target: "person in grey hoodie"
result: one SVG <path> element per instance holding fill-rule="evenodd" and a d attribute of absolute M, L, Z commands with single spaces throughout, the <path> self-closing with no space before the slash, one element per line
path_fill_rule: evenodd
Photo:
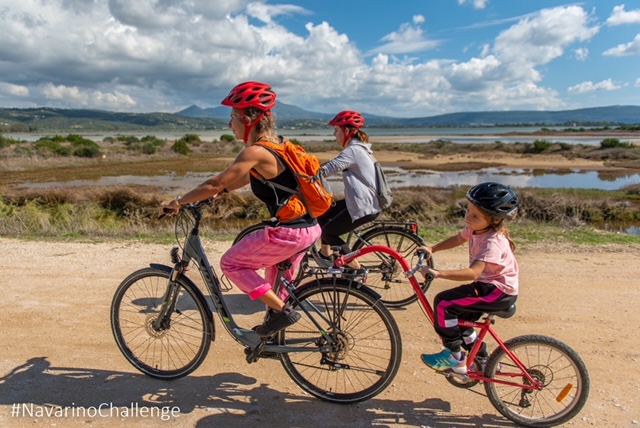
<path fill-rule="evenodd" d="M 373 154 L 368 134 L 361 129 L 365 123 L 365 119 L 359 112 L 346 110 L 339 113 L 328 123 L 334 127 L 334 133 L 336 140 L 343 148 L 340 154 L 322 166 L 320 173 L 325 176 L 329 176 L 342 172 L 344 185 L 344 193 L 345 199 L 335 201 L 335 205 L 317 219 L 322 228 L 320 255 L 329 258 L 332 246 L 341 246 L 340 254 L 350 253 L 350 248 L 341 236 L 377 218 L 381 212 L 375 190 L 376 186 L 376 178 Z M 361 270 L 359 263 L 355 259 L 349 266 L 354 269 Z M 366 276 L 366 272 L 357 272 L 362 274 Z"/>

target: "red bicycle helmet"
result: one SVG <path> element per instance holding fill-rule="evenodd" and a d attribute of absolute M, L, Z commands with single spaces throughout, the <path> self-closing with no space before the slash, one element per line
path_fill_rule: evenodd
<path fill-rule="evenodd" d="M 337 126 L 341 127 L 346 126 L 350 126 L 359 129 L 363 127 L 365 123 L 365 119 L 360 113 L 355 111 L 345 110 L 337 114 L 329 123 L 330 126 Z"/>
<path fill-rule="evenodd" d="M 272 89 L 271 86 L 264 83 L 253 81 L 249 81 L 240 84 L 233 88 L 226 98 L 222 100 L 221 104 L 227 106 L 234 108 L 243 109 L 250 107 L 254 107 L 264 112 L 268 111 L 275 106 L 276 94 Z"/>

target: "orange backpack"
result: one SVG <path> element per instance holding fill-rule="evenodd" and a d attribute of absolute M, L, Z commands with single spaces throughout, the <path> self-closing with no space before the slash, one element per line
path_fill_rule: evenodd
<path fill-rule="evenodd" d="M 279 207 L 276 216 L 280 222 L 287 222 L 298 218 L 307 213 L 313 217 L 318 217 L 328 210 L 333 201 L 332 194 L 326 181 L 319 173 L 320 165 L 318 158 L 308 153 L 300 146 L 289 141 L 284 141 L 282 145 L 266 141 L 255 143 L 265 148 L 271 152 L 291 170 L 297 182 L 297 188 L 293 189 L 266 180 L 253 169 L 251 173 L 265 184 L 291 193 L 293 196 L 287 199 L 284 204 Z"/>

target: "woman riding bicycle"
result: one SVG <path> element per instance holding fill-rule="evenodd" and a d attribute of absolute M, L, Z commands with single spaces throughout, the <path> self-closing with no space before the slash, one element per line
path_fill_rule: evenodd
<path fill-rule="evenodd" d="M 471 349 L 476 339 L 476 332 L 473 328 L 461 329 L 457 320 L 476 320 L 485 312 L 505 310 L 515 303 L 518 293 L 519 283 L 518 279 L 519 269 L 514 255 L 515 245 L 510 237 L 504 220 L 516 216 L 519 202 L 517 195 L 508 187 L 498 183 L 488 182 L 472 187 L 467 194 L 468 204 L 465 215 L 465 228 L 457 234 L 431 247 L 423 247 L 429 254 L 454 248 L 469 242 L 470 267 L 462 269 L 438 270 L 426 267 L 421 271 L 425 276 L 430 274 L 435 278 L 473 282 L 437 293 L 434 300 L 434 326 L 446 349 L 436 354 L 424 354 L 420 357 L 424 363 L 435 370 L 442 371 L 449 370 L 459 374 L 466 374 L 465 356 L 461 348 Z M 488 353 L 484 342 L 478 354 L 478 358 L 488 358 Z"/>
<path fill-rule="evenodd" d="M 278 213 L 283 201 L 290 199 L 290 193 L 268 185 L 272 182 L 290 188 L 296 188 L 296 180 L 291 170 L 274 154 L 257 143 L 263 142 L 282 143 L 275 130 L 275 119 L 270 110 L 275 106 L 276 94 L 268 84 L 251 81 L 236 85 L 221 103 L 232 108 L 229 125 L 237 139 L 243 140 L 246 146 L 229 167 L 182 196 L 162 204 L 162 209 L 178 210 L 181 205 L 203 200 L 209 197 L 241 188 L 249 183 L 255 196 L 266 204 L 272 218 L 270 225 L 233 246 L 221 257 L 220 266 L 225 275 L 253 300 L 257 299 L 268 305 L 269 313 L 264 324 L 255 328 L 257 335 L 268 337 L 298 321 L 301 315 L 283 302 L 284 295 L 279 297 L 272 288 L 278 274 L 277 264 L 286 260 L 291 261 L 291 267 L 284 275 L 286 279 L 291 279 L 307 248 L 319 238 L 321 230 L 316 220 L 305 212 L 295 214 L 288 210 L 289 218 L 279 218 Z M 265 279 L 257 271 L 265 267 Z M 256 179 L 255 172 L 266 180 Z"/>
<path fill-rule="evenodd" d="M 365 125 L 365 120 L 359 112 L 346 110 L 339 113 L 328 123 L 334 127 L 334 133 L 336 140 L 343 148 L 340 154 L 325 164 L 321 169 L 320 173 L 327 176 L 342 172 L 345 198 L 340 200 L 336 200 L 334 205 L 318 219 L 322 229 L 320 254 L 326 258 L 330 257 L 332 246 L 341 246 L 340 253 L 345 255 L 351 251 L 348 245 L 340 236 L 349 232 L 364 224 L 375 220 L 382 212 L 375 192 L 376 184 L 376 177 L 373 157 L 368 134 L 361 129 Z M 366 277 L 366 272 L 355 259 L 349 267 L 356 269 L 356 274 L 362 278 Z"/>

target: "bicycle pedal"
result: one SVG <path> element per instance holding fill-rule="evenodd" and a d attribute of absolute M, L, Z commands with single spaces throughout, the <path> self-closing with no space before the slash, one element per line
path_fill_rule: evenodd
<path fill-rule="evenodd" d="M 469 374 L 462 374 L 456 373 L 452 371 L 438 371 L 437 373 L 441 374 L 448 378 L 453 378 L 457 380 L 458 382 L 463 383 L 468 383 L 470 379 L 468 375 Z"/>
<path fill-rule="evenodd" d="M 256 347 L 252 349 L 248 347 L 247 346 L 244 350 L 246 357 L 246 361 L 250 364 L 257 361 L 259 359 L 262 349 L 264 348 L 265 342 L 261 342 L 261 343 L 256 346 Z"/>

